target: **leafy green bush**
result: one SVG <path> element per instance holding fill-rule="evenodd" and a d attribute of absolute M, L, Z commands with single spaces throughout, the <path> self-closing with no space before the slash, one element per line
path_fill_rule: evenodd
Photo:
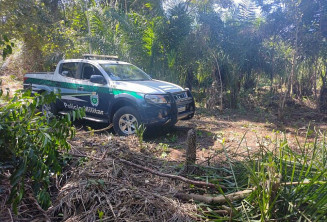
<path fill-rule="evenodd" d="M 8 203 L 12 203 L 14 211 L 17 213 L 17 206 L 23 197 L 25 189 L 25 184 L 27 181 L 32 184 L 32 188 L 37 200 L 43 208 L 49 207 L 51 203 L 48 190 L 51 175 L 60 173 L 61 169 L 60 160 L 60 151 L 67 151 L 70 147 L 66 139 L 75 135 L 75 130 L 71 123 L 71 115 L 58 118 L 47 119 L 45 115 L 43 116 L 38 109 L 42 104 L 48 104 L 54 102 L 59 96 L 52 93 L 47 95 L 36 95 L 32 97 L 30 91 L 26 92 L 19 92 L 10 100 L 6 100 L 5 96 L 1 95 L 2 103 L 0 109 L 0 150 L 1 154 L 0 161 L 0 165 L 8 164 L 13 166 L 13 170 L 10 178 L 10 182 L 12 187 Z M 78 118 L 85 114 L 82 110 L 76 110 L 72 116 Z"/>

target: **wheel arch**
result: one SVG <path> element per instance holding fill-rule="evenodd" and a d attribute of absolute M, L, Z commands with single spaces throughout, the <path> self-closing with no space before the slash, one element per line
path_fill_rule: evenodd
<path fill-rule="evenodd" d="M 45 93 L 47 94 L 52 92 L 50 91 L 52 91 L 50 87 L 46 86 L 40 86 L 42 85 L 38 86 L 36 87 L 38 88 L 33 89 L 32 87 L 32 91 L 37 92 L 39 94 Z"/>
<path fill-rule="evenodd" d="M 124 97 L 115 99 L 115 101 L 112 105 L 109 114 L 110 112 L 109 117 L 111 123 L 113 121 L 113 117 L 116 112 L 121 108 L 125 106 L 129 106 L 135 108 L 138 112 L 138 107 L 137 102 L 130 98 L 122 98 Z"/>

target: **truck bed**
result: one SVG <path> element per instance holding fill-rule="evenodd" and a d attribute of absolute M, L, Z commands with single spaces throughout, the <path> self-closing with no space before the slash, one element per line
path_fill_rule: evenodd
<path fill-rule="evenodd" d="M 39 74 L 48 75 L 52 75 L 55 73 L 53 72 L 34 72 L 32 73 L 27 73 L 24 75 L 41 75 Z"/>

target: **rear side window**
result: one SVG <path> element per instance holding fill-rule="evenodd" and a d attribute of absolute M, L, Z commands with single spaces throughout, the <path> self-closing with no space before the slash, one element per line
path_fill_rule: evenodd
<path fill-rule="evenodd" d="M 80 63 L 75 62 L 72 62 L 68 63 L 64 63 L 61 65 L 60 74 L 66 77 L 68 77 L 77 79 L 79 78 L 77 73 L 78 65 Z"/>

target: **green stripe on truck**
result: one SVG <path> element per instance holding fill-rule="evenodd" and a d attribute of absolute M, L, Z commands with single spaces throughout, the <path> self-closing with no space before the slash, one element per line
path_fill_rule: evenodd
<path fill-rule="evenodd" d="M 45 85 L 54 87 L 63 88 L 74 89 L 78 89 L 79 87 L 83 87 L 85 91 L 92 91 L 100 93 L 110 93 L 110 89 L 107 87 L 102 87 L 86 85 L 82 84 L 72 83 L 62 82 L 49 80 L 45 80 L 34 78 L 27 78 L 24 83 L 33 84 Z M 144 97 L 140 95 L 137 92 L 124 90 L 114 89 L 112 89 L 112 93 L 115 95 L 119 95 L 120 94 L 125 93 L 140 99 Z"/>

